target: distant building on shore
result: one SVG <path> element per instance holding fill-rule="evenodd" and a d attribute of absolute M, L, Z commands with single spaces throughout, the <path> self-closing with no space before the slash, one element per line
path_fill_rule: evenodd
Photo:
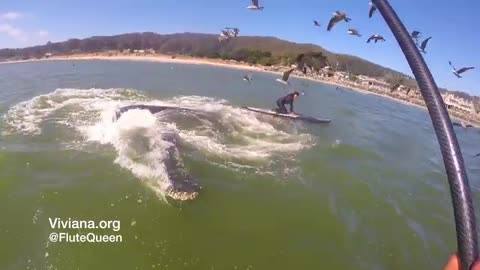
<path fill-rule="evenodd" d="M 474 115 L 477 113 L 474 105 L 473 102 L 460 97 L 458 97 L 451 93 L 443 93 L 442 96 L 448 110 L 452 110 L 459 113 L 471 114 Z"/>
<path fill-rule="evenodd" d="M 378 90 L 384 92 L 389 90 L 390 89 L 390 85 L 388 82 L 374 78 L 362 75 L 360 75 L 359 74 L 358 79 L 361 85 L 369 89 L 373 89 Z"/>

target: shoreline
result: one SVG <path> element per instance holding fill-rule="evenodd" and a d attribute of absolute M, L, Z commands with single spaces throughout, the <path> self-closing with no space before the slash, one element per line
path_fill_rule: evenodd
<path fill-rule="evenodd" d="M 76 61 L 88 61 L 92 60 L 111 61 L 153 62 L 156 63 L 168 63 L 194 65 L 206 65 L 239 70 L 243 70 L 281 75 L 281 71 L 270 70 L 266 67 L 255 65 L 251 65 L 231 60 L 200 58 L 179 55 L 174 57 L 167 55 L 116 55 L 94 54 L 73 54 L 75 55 L 53 56 L 49 58 L 17 60 L 0 62 L 0 65 L 10 64 L 43 62 L 54 61 L 67 61 L 71 60 Z M 427 110 L 426 106 L 424 106 L 384 94 L 353 86 L 344 84 L 340 81 L 326 80 L 304 76 L 299 76 L 292 73 L 292 77 L 343 88 L 363 94 L 374 95 L 405 105 Z M 469 120 L 463 119 L 450 114 L 450 117 L 454 120 L 466 123 L 478 128 L 480 125 Z"/>

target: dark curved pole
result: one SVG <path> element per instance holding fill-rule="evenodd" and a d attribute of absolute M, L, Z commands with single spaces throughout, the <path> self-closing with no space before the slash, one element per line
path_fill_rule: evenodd
<path fill-rule="evenodd" d="M 386 22 L 392 31 L 406 57 L 419 86 L 420 90 L 429 112 L 436 135 L 439 142 L 450 187 L 456 227 L 458 255 L 459 255 L 462 269 L 469 270 L 478 257 L 478 250 L 475 215 L 473 207 L 468 179 L 465 168 L 462 154 L 449 116 L 445 105 L 433 77 L 424 60 L 405 27 L 387 0 L 372 0 L 384 18 Z"/>

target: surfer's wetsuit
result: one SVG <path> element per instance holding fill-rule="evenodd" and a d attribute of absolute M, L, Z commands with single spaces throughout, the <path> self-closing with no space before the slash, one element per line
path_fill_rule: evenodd
<path fill-rule="evenodd" d="M 290 113 L 292 113 L 294 112 L 294 108 L 293 104 L 296 93 L 291 93 L 278 99 L 277 102 L 276 101 L 278 107 L 277 110 L 278 113 L 287 114 L 289 113 L 286 107 L 287 104 L 290 105 Z"/>

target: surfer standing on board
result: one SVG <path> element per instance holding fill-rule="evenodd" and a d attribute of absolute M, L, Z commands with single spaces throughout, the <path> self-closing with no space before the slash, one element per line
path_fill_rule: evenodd
<path fill-rule="evenodd" d="M 293 114 L 297 114 L 294 112 L 294 108 L 293 103 L 297 97 L 298 98 L 300 95 L 301 94 L 297 91 L 295 91 L 291 93 L 278 99 L 276 103 L 277 103 L 278 108 L 276 110 L 277 113 L 288 114 L 289 114 L 288 109 L 287 111 L 286 105 L 290 105 L 290 113 Z"/>

